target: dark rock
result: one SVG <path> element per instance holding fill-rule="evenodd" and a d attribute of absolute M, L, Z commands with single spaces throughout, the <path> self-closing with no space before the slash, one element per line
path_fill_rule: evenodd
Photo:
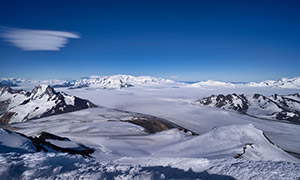
<path fill-rule="evenodd" d="M 13 116 L 17 113 L 13 112 L 6 112 L 1 116 L 0 121 L 0 125 L 4 124 L 8 124 L 12 116 Z"/>
<path fill-rule="evenodd" d="M 26 136 L 26 135 L 21 133 L 15 132 L 18 134 L 30 140 L 33 145 L 36 149 L 36 152 L 40 152 L 42 151 L 47 152 L 52 151 L 63 152 L 71 154 L 77 154 L 81 155 L 85 157 L 90 157 L 90 156 L 94 151 L 93 149 L 88 147 L 81 144 L 73 143 L 75 146 L 76 147 L 69 148 L 61 147 L 52 143 L 46 140 L 54 140 L 58 141 L 71 142 L 69 138 L 63 137 L 58 136 L 47 132 L 43 132 L 37 137 Z M 5 130 L 10 133 L 15 133 L 6 129 Z"/>
<path fill-rule="evenodd" d="M 160 132 L 165 130 L 172 129 L 176 128 L 185 132 L 191 132 L 192 135 L 200 135 L 196 133 L 183 127 L 173 123 L 165 119 L 160 118 L 152 116 L 148 116 L 144 115 L 142 116 L 136 116 L 134 117 L 130 120 L 125 120 L 125 122 L 127 122 L 143 127 L 145 132 L 152 134 L 153 133 Z"/>

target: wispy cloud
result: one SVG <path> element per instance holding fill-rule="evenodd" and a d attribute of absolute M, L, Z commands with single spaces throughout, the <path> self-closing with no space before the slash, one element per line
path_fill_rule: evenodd
<path fill-rule="evenodd" d="M 74 33 L 61 31 L 41 30 L 36 30 L 24 29 L 14 28 L 2 27 L 2 31 L 1 35 L 5 40 L 9 42 L 13 45 L 26 51 L 37 51 L 41 50 L 58 51 L 68 43 L 68 39 L 71 38 L 80 38 L 79 34 Z"/>

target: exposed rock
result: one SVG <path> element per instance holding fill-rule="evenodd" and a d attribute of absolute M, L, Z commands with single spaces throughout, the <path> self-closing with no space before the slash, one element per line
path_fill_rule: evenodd
<path fill-rule="evenodd" d="M 240 159 L 238 158 L 243 158 L 243 155 L 246 153 L 247 147 L 248 146 L 252 148 L 254 148 L 253 145 L 253 143 L 248 143 L 244 145 L 243 148 L 243 152 L 239 154 L 238 154 L 233 158 Z"/>
<path fill-rule="evenodd" d="M 127 122 L 143 127 L 145 132 L 152 134 L 153 133 L 159 132 L 170 129 L 176 128 L 185 132 L 191 132 L 192 135 L 200 135 L 196 133 L 178 125 L 171 122 L 167 120 L 160 118 L 152 116 L 148 116 L 144 115 L 145 116 L 136 116 L 134 117 L 130 120 L 125 120 L 125 122 Z"/>
<path fill-rule="evenodd" d="M 90 157 L 90 156 L 94 151 L 94 150 L 81 144 L 78 144 L 71 141 L 67 138 L 65 137 L 61 137 L 50 133 L 44 132 L 40 133 L 39 136 L 35 137 L 27 136 L 21 133 L 13 132 L 6 129 L 1 128 L 0 131 L 0 137 L 4 138 L 8 138 L 6 139 L 1 139 L 5 142 L 1 143 L 0 142 L 0 147 L 2 148 L 4 152 L 12 150 L 14 150 L 17 152 L 42 152 L 40 151 L 47 152 L 63 152 L 71 154 L 79 154 L 85 157 Z M 8 142 L 6 141 L 14 141 L 12 142 L 6 143 Z M 19 145 L 16 148 L 15 145 Z"/>

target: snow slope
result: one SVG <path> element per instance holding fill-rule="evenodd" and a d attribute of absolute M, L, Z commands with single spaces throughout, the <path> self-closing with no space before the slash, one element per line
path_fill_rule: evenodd
<path fill-rule="evenodd" d="M 3 179 L 58 179 L 88 179 L 92 180 L 101 179 L 139 179 L 143 180 L 162 179 L 203 179 L 226 180 L 243 179 L 256 180 L 286 180 L 299 179 L 300 163 L 265 161 L 233 160 L 226 159 L 216 160 L 207 162 L 206 160 L 199 158 L 135 158 L 135 164 L 121 161 L 114 162 L 97 162 L 92 159 L 85 159 L 79 156 L 74 156 L 61 153 L 60 154 L 48 153 L 20 154 L 11 153 L 9 154 L 0 154 L 0 177 Z M 204 171 L 184 170 L 175 166 L 193 165 L 192 166 L 204 169 Z M 145 166 L 135 165 L 139 162 L 149 162 L 149 165 Z M 163 166 L 159 165 L 155 166 L 154 164 L 164 164 Z"/>
<path fill-rule="evenodd" d="M 0 162 L 4 165 L 0 167 L 0 177 L 12 177 L 24 179 L 37 178 L 48 178 L 57 177 L 66 178 L 70 177 L 93 178 L 149 179 L 182 178 L 194 179 L 199 178 L 215 178 L 222 179 L 226 178 L 251 179 L 263 178 L 276 179 L 295 179 L 299 176 L 298 171 L 300 167 L 299 160 L 291 156 L 268 141 L 260 130 L 256 129 L 253 125 L 235 125 L 219 127 L 199 136 L 193 136 L 189 133 L 185 133 L 176 129 L 167 130 L 154 134 L 146 135 L 142 127 L 120 121 L 131 117 L 130 113 L 99 107 L 34 120 L 11 126 L 18 131 L 30 135 L 35 135 L 42 131 L 47 130 L 51 133 L 61 136 L 65 136 L 75 142 L 84 144 L 96 150 L 92 155 L 95 159 L 84 159 L 80 157 L 66 154 L 40 153 L 5 153 L 0 154 Z M 11 170 L 17 167 L 21 167 L 19 171 L 11 174 Z"/>
<path fill-rule="evenodd" d="M 67 137 L 73 141 L 81 143 L 98 150 L 95 155 L 99 160 L 126 157 L 146 156 L 150 155 L 154 157 L 200 157 L 212 159 L 231 157 L 233 158 L 239 154 L 243 153 L 243 148 L 246 147 L 246 151 L 241 157 L 251 160 L 297 161 L 297 160 L 270 143 L 263 134 L 263 132 L 257 129 L 252 125 L 234 125 L 222 127 L 218 127 L 206 133 L 199 136 L 194 136 L 189 132 L 185 133 L 177 129 L 171 129 L 150 135 L 146 135 L 143 127 L 126 122 L 133 117 L 144 115 L 98 107 L 98 108 L 88 109 L 70 113 L 38 119 L 18 124 L 10 125 L 17 131 L 27 135 L 34 136 L 44 131 L 63 137 Z"/>
<path fill-rule="evenodd" d="M 183 87 L 175 88 L 171 87 L 157 88 L 149 88 L 138 87 L 134 88 L 130 88 L 114 90 L 92 89 L 88 90 L 82 89 L 70 90 L 66 89 L 65 91 L 70 94 L 87 99 L 92 99 L 95 104 L 118 109 L 137 112 L 154 115 L 171 121 L 195 132 L 199 134 L 202 134 L 209 131 L 216 126 L 222 126 L 236 124 L 252 124 L 259 129 L 263 130 L 271 140 L 282 148 L 288 151 L 300 154 L 300 127 L 299 125 L 263 120 L 240 114 L 206 106 L 199 106 L 199 104 L 195 103 L 198 99 L 209 96 L 212 94 L 226 94 L 234 92 L 238 94 L 252 94 L 257 93 L 269 96 L 275 93 L 282 94 L 293 94 L 299 91 L 298 90 L 290 89 L 281 89 L 265 87 L 242 87 L 228 88 L 216 87 L 212 89 L 189 87 Z"/>

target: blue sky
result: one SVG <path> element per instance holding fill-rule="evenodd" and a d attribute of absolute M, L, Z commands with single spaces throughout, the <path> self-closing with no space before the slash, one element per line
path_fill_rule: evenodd
<path fill-rule="evenodd" d="M 219 1 L 214 0 L 206 1 L 154 1 L 117 1 L 113 0 L 105 1 L 94 1 L 90 0 L 74 1 L 55 0 L 47 1 L 29 1 L 0 0 L 0 77 L 51 78 L 76 78 L 93 75 L 112 75 L 116 74 L 147 75 L 166 78 L 177 75 L 177 80 L 192 81 L 210 79 L 229 81 L 259 81 L 269 79 L 278 79 L 282 77 L 291 77 L 300 76 L 300 1 L 283 0 L 279 1 L 273 0 L 229 1 L 225 0 Z M 14 37 L 16 33 L 24 39 L 19 40 Z M 31 37 L 39 37 L 32 41 Z M 42 40 L 38 39 L 43 36 Z"/>

